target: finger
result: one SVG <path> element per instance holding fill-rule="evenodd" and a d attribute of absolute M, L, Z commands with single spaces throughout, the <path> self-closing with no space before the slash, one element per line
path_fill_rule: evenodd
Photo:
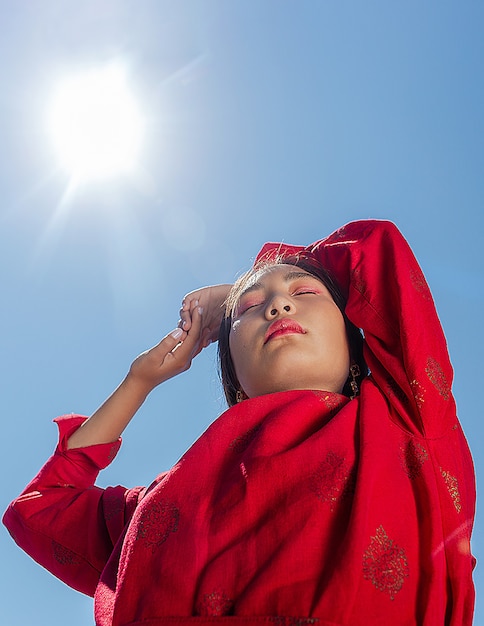
<path fill-rule="evenodd" d="M 178 326 L 184 330 L 187 331 L 190 329 L 191 325 L 191 316 L 189 311 L 180 311 L 180 320 Z"/>
<path fill-rule="evenodd" d="M 193 312 L 191 318 L 191 326 L 189 331 L 185 333 L 186 335 L 182 343 L 180 343 L 172 353 L 174 358 L 181 364 L 185 361 L 189 362 L 197 353 L 201 338 L 202 320 L 202 311 L 201 307 L 197 307 Z"/>
<path fill-rule="evenodd" d="M 196 343 L 193 350 L 191 355 L 191 359 L 195 358 L 204 348 L 208 347 L 211 343 L 210 332 L 208 328 L 204 328 L 201 332 L 199 339 Z"/>
<path fill-rule="evenodd" d="M 180 311 L 181 324 L 180 327 L 187 331 L 191 328 L 192 322 L 191 317 L 194 310 L 199 304 L 198 299 L 194 299 L 186 297 L 183 302 Z"/>
<path fill-rule="evenodd" d="M 175 350 L 176 347 L 186 339 L 187 334 L 184 330 L 180 328 L 176 328 L 164 337 L 157 345 L 152 348 L 152 352 L 157 359 L 162 363 L 167 355 Z"/>
<path fill-rule="evenodd" d="M 191 326 L 189 331 L 187 331 L 187 336 L 184 342 L 186 345 L 187 350 L 191 350 L 201 341 L 203 333 L 203 311 L 202 307 L 198 306 L 191 311 Z"/>
<path fill-rule="evenodd" d="M 197 299 L 195 299 L 190 302 L 189 311 L 192 315 L 193 313 L 198 306 L 199 308 L 199 300 Z"/>
<path fill-rule="evenodd" d="M 186 310 L 189 308 L 190 302 L 192 299 L 191 295 L 190 294 L 186 294 L 188 295 L 185 295 L 182 301 L 182 309 L 180 310 Z"/>
<path fill-rule="evenodd" d="M 189 310 L 194 302 L 198 302 L 198 298 L 195 293 L 191 293 L 186 295 L 183 299 L 181 310 Z"/>

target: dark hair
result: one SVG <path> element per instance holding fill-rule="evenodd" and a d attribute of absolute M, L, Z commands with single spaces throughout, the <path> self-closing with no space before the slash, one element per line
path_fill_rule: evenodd
<path fill-rule="evenodd" d="M 297 266 L 318 278 L 326 287 L 343 315 L 350 351 L 351 362 L 359 366 L 360 374 L 355 378 L 359 388 L 362 379 L 368 375 L 368 369 L 363 354 L 363 336 L 361 330 L 354 325 L 347 317 L 345 311 L 346 301 L 339 286 L 329 272 L 315 260 L 307 257 L 297 256 L 280 256 L 274 261 L 258 263 L 236 281 L 227 298 L 225 314 L 222 320 L 219 331 L 218 344 L 219 372 L 224 392 L 228 405 L 233 407 L 237 402 L 236 395 L 240 388 L 229 347 L 229 338 L 234 310 L 242 293 L 255 273 L 265 268 L 280 264 L 288 264 Z M 348 378 L 341 393 L 350 397 L 353 393 L 350 386 L 350 379 Z"/>

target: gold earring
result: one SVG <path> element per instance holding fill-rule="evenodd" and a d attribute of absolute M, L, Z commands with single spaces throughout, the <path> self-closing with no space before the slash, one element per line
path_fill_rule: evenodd
<path fill-rule="evenodd" d="M 356 364 L 351 365 L 350 370 L 349 369 L 352 379 L 350 382 L 350 385 L 352 393 L 350 397 L 351 400 L 355 398 L 358 394 L 359 391 L 358 386 L 356 379 L 361 373 L 358 364 L 354 363 Z"/>
<path fill-rule="evenodd" d="M 236 402 L 239 403 L 243 401 L 244 399 L 244 395 L 242 391 L 238 390 L 236 392 Z"/>

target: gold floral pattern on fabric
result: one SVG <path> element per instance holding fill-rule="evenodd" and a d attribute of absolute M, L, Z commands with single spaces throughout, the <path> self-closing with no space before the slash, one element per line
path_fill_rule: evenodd
<path fill-rule="evenodd" d="M 426 300 L 430 300 L 431 298 L 430 292 L 426 281 L 424 276 L 422 272 L 419 268 L 415 268 L 410 271 L 410 281 L 415 290 Z"/>
<path fill-rule="evenodd" d="M 150 506 L 145 508 L 143 512 L 138 526 L 137 539 L 153 552 L 167 540 L 171 533 L 175 533 L 178 529 L 179 517 L 179 508 L 172 504 L 167 502 L 152 502 Z"/>
<path fill-rule="evenodd" d="M 422 410 L 425 400 L 425 396 L 426 390 L 418 381 L 414 379 L 410 383 L 415 400 L 418 408 Z"/>
<path fill-rule="evenodd" d="M 420 475 L 423 464 L 428 460 L 429 456 L 427 451 L 423 445 L 413 440 L 409 440 L 407 443 L 402 445 L 400 449 L 402 466 L 405 472 L 412 481 Z"/>
<path fill-rule="evenodd" d="M 249 430 L 245 433 L 232 440 L 230 444 L 229 443 L 229 448 L 238 454 L 244 452 L 250 444 L 255 438 L 257 434 L 261 427 L 261 425 L 257 425 Z"/>
<path fill-rule="evenodd" d="M 381 524 L 376 530 L 376 534 L 370 538 L 370 543 L 363 556 L 363 575 L 365 579 L 370 581 L 379 591 L 389 594 L 391 600 L 393 600 L 402 587 L 409 574 L 409 569 L 405 550 L 397 545 L 393 540 L 389 538 Z"/>
<path fill-rule="evenodd" d="M 435 387 L 441 396 L 447 401 L 450 397 L 450 385 L 440 364 L 432 357 L 428 357 L 427 361 L 426 372 L 429 379 Z"/>
<path fill-rule="evenodd" d="M 344 457 L 332 451 L 327 453 L 325 460 L 318 467 L 315 473 L 310 477 L 309 486 L 310 490 L 317 496 L 317 498 L 329 506 L 330 510 L 333 511 L 337 501 L 353 493 L 355 488 L 355 477 L 347 463 Z"/>
<path fill-rule="evenodd" d="M 450 496 L 451 496 L 453 503 L 457 513 L 460 513 L 462 509 L 458 481 L 457 477 L 454 476 L 449 472 L 440 467 L 440 471 Z"/>
<path fill-rule="evenodd" d="M 56 561 L 62 565 L 79 565 L 82 561 L 80 557 L 76 553 L 64 546 L 57 542 L 52 539 L 52 548 L 53 556 Z"/>
<path fill-rule="evenodd" d="M 230 614 L 234 602 L 221 590 L 216 590 L 208 594 L 204 594 L 197 604 L 197 613 L 198 615 L 207 617 L 212 616 L 218 617 Z"/>
<path fill-rule="evenodd" d="M 332 412 L 336 412 L 341 408 L 342 402 L 341 396 L 337 394 L 329 392 L 313 391 L 314 395 L 326 406 L 326 408 Z"/>

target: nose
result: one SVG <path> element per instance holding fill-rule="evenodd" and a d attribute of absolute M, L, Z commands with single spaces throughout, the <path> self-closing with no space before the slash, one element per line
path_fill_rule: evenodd
<path fill-rule="evenodd" d="M 295 312 L 295 308 L 294 304 L 291 299 L 285 296 L 281 295 L 275 295 L 268 301 L 265 312 L 267 319 L 274 319 L 277 315 L 286 314 L 291 314 Z"/>

